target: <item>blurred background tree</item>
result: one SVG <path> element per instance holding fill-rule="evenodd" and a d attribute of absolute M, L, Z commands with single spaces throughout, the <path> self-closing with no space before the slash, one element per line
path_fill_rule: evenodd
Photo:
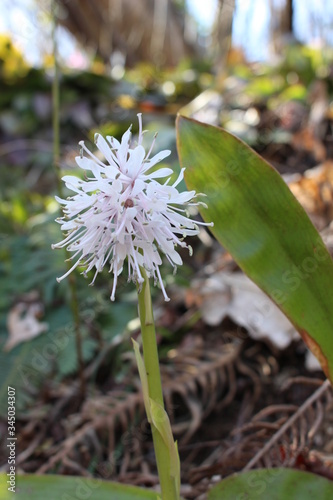
<path fill-rule="evenodd" d="M 307 2 L 300 0 L 208 0 L 204 2 L 197 0 L 97 0 L 93 2 L 86 0 L 58 0 L 58 14 L 60 27 L 58 31 L 60 54 L 68 66 L 72 66 L 74 49 L 82 54 L 82 58 L 98 58 L 109 66 L 119 62 L 127 67 L 133 67 L 137 62 L 148 61 L 159 67 L 175 66 L 185 58 L 209 58 L 220 72 L 230 46 L 241 48 L 248 60 L 265 60 L 281 52 L 281 44 L 292 37 L 302 43 L 333 45 L 333 3 L 311 0 Z M 51 52 L 50 39 L 50 0 L 2 0 L 0 7 L 0 32 L 8 31 L 24 51 L 29 61 L 38 60 L 38 52 Z"/>
<path fill-rule="evenodd" d="M 131 66 L 140 61 L 150 61 L 159 66 L 177 65 L 184 57 L 193 57 L 199 51 L 195 40 L 185 36 L 187 15 L 184 1 L 166 0 L 97 0 L 93 2 L 89 0 L 58 0 L 61 7 L 60 21 L 83 45 L 93 48 L 98 56 L 105 62 L 109 62 L 112 54 L 116 51 L 122 54 L 127 66 Z"/>

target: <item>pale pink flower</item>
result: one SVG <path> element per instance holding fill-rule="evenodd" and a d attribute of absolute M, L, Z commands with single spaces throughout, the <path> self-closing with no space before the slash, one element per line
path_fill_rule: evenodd
<path fill-rule="evenodd" d="M 111 300 L 115 299 L 117 279 L 123 270 L 124 262 L 127 257 L 128 281 L 143 283 L 140 266 L 160 284 L 165 300 L 169 300 L 164 287 L 159 268 L 162 263 L 160 253 L 164 254 L 174 268 L 183 262 L 175 247 L 184 247 L 192 250 L 183 239 L 187 236 L 197 235 L 199 231 L 197 224 L 188 217 L 186 207 L 201 204 L 194 200 L 196 196 L 195 191 L 178 192 L 177 187 L 183 178 L 183 169 L 174 183 L 170 185 L 170 177 L 161 185 L 160 180 L 171 175 L 173 171 L 169 168 L 161 168 L 152 172 L 152 167 L 169 156 L 170 150 L 161 151 L 150 159 L 156 136 L 147 154 L 142 144 L 143 133 L 141 114 L 139 114 L 139 134 L 137 144 L 131 147 L 131 132 L 130 128 L 123 136 L 121 142 L 108 135 L 105 140 L 100 134 L 96 134 L 95 139 L 96 146 L 105 158 L 104 163 L 81 142 L 81 155 L 75 159 L 79 167 L 91 174 L 85 180 L 72 176 L 64 176 L 63 180 L 68 188 L 76 194 L 65 200 L 55 197 L 63 207 L 64 217 L 58 220 L 66 234 L 65 238 L 52 248 L 64 248 L 73 253 L 71 260 L 76 260 L 74 264 L 58 281 L 64 280 L 77 266 L 85 266 L 84 275 L 95 268 L 92 284 L 105 265 L 109 264 L 114 277 L 111 296 Z M 87 152 L 87 157 L 83 156 L 83 151 Z"/>

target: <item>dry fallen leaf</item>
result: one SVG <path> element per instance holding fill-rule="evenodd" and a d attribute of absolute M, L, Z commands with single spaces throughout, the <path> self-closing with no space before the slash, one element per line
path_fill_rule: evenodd
<path fill-rule="evenodd" d="M 279 309 L 251 280 L 241 273 L 232 273 L 220 272 L 200 282 L 194 282 L 196 292 L 201 298 L 201 309 L 203 320 L 208 324 L 212 326 L 216 326 L 227 316 L 231 318 L 235 323 L 247 329 L 251 337 L 258 340 L 267 340 L 280 349 L 285 349 L 293 340 L 300 337 L 289 321 Z"/>
<path fill-rule="evenodd" d="M 294 177 L 288 184 L 292 192 L 301 204 L 308 214 L 317 228 L 321 230 L 329 224 L 333 217 L 333 164 L 331 160 L 328 160 L 314 168 L 307 170 L 302 176 L 298 175 L 296 179 Z"/>
<path fill-rule="evenodd" d="M 48 324 L 43 322 L 39 322 L 38 318 L 42 311 L 42 307 L 40 303 L 28 303 L 20 302 L 12 307 L 8 314 L 7 322 L 7 326 L 9 334 L 7 341 L 3 348 L 4 351 L 9 351 L 19 344 L 32 339 L 44 332 L 48 330 Z"/>
<path fill-rule="evenodd" d="M 296 151 L 307 152 L 311 153 L 314 157 L 317 162 L 321 162 L 325 160 L 327 155 L 326 150 L 324 146 L 321 141 L 316 138 L 312 130 L 305 128 L 300 131 L 293 134 L 291 143 L 293 147 Z"/>
<path fill-rule="evenodd" d="M 187 297 L 187 305 L 195 303 L 200 308 L 203 320 L 210 326 L 217 326 L 227 316 L 240 326 L 246 328 L 250 337 L 256 340 L 265 341 L 282 350 L 288 347 L 292 341 L 300 339 L 299 334 L 287 318 L 266 294 L 241 272 L 231 273 L 220 271 L 211 276 L 193 281 L 193 287 Z M 306 367 L 310 372 L 320 369 L 319 363 L 309 350 L 306 355 Z"/>

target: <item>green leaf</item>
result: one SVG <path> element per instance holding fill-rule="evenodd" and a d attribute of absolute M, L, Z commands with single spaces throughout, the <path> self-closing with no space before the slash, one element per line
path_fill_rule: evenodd
<path fill-rule="evenodd" d="M 170 475 L 174 478 L 175 482 L 175 486 L 177 494 L 177 498 L 179 498 L 180 484 L 180 463 L 178 451 L 178 447 L 177 443 L 173 439 L 173 435 L 169 418 L 167 413 L 163 407 L 156 401 L 150 398 L 150 413 L 153 425 L 154 425 L 160 434 L 168 450 L 170 461 Z"/>
<path fill-rule="evenodd" d="M 29 341 L 21 343 L 8 352 L 3 351 L 2 335 L 0 338 L 0 378 L 2 382 L 0 386 L 0 416 L 6 416 L 8 407 L 8 401 L 7 386 L 15 387 L 16 393 L 16 408 L 17 412 L 21 412 L 33 398 L 33 391 L 40 386 L 45 378 L 49 376 L 54 368 L 55 361 L 66 349 L 66 354 L 71 344 L 70 339 L 74 335 L 70 329 L 71 321 L 71 313 L 68 307 L 63 306 L 56 309 L 45 318 L 49 326 L 49 331 Z M 73 355 L 76 355 L 75 345 L 72 346 Z"/>
<path fill-rule="evenodd" d="M 74 477 L 54 475 L 37 476 L 28 474 L 16 477 L 16 487 L 15 498 L 19 497 L 25 500 L 70 500 L 85 499 L 108 500 L 157 500 L 158 494 L 154 492 L 140 488 L 96 479 L 90 479 L 83 477 Z M 11 485 L 6 483 L 9 477 L 4 474 L 0 474 L 0 485 L 1 499 L 8 500 L 13 498 L 13 493 L 7 489 Z"/>
<path fill-rule="evenodd" d="M 252 470 L 245 473 L 233 475 L 227 478 L 210 490 L 207 500 L 292 500 L 311 500 L 316 499 L 325 500 L 329 500 L 333 498 L 333 482 L 323 477 L 307 472 L 290 469 L 278 468 L 266 469 Z"/>
<path fill-rule="evenodd" d="M 333 267 L 332 260 L 321 238 L 303 209 L 278 173 L 246 144 L 224 130 L 197 122 L 180 116 L 177 121 L 178 136 L 177 143 L 181 166 L 186 168 L 186 181 L 189 188 L 206 194 L 208 208 L 199 209 L 205 221 L 214 221 L 213 234 L 230 253 L 241 268 L 279 306 L 302 336 L 308 346 L 319 360 L 324 371 L 331 381 L 333 377 Z M 262 313 L 269 315 L 269 310 Z"/>
<path fill-rule="evenodd" d="M 73 373 L 78 369 L 77 348 L 75 330 L 73 325 L 73 329 L 68 329 L 63 335 L 65 338 L 66 344 L 66 348 L 58 349 L 56 359 L 57 363 L 58 375 L 57 379 L 60 379 Z M 82 326 L 80 327 L 82 346 L 83 362 L 88 362 L 91 360 L 98 349 L 97 341 L 91 338 L 87 337 L 88 333 L 83 330 L 85 330 Z"/>

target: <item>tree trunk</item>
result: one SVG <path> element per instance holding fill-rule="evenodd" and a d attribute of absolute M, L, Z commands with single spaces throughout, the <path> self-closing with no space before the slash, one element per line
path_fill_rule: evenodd
<path fill-rule="evenodd" d="M 188 43 L 184 38 L 184 28 L 185 10 L 177 7 L 173 0 L 58 0 L 62 11 L 59 22 L 72 32 L 83 46 L 92 48 L 104 61 L 108 63 L 113 50 L 119 50 L 125 57 L 127 65 L 132 65 L 139 61 L 149 61 L 159 66 L 164 65 L 177 65 L 182 58 L 195 55 L 197 51 L 195 44 Z"/>
<path fill-rule="evenodd" d="M 293 31 L 293 4 L 292 0 L 285 0 L 285 7 L 282 9 L 281 14 L 281 32 L 285 34 L 291 34 Z"/>
<path fill-rule="evenodd" d="M 273 54 L 279 54 L 284 45 L 288 43 L 293 37 L 293 0 L 285 0 L 284 4 L 280 7 L 276 7 L 274 4 L 274 0 L 270 0 L 271 18 L 271 46 Z"/>
<path fill-rule="evenodd" d="M 235 6 L 235 0 L 219 0 L 217 12 L 217 16 L 213 32 L 213 55 L 215 62 L 215 69 L 217 74 L 221 74 L 224 71 L 229 50 L 231 46 L 232 25 Z"/>

